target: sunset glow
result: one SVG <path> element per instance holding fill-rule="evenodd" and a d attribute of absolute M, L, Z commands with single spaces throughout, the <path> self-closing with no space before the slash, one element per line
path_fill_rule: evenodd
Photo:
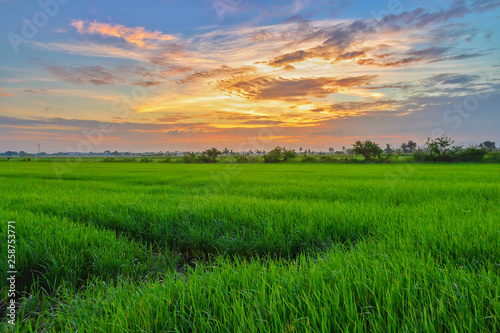
<path fill-rule="evenodd" d="M 279 144 L 295 148 L 301 146 L 320 150 L 352 144 L 354 138 L 369 138 L 381 143 L 399 143 L 410 138 L 421 143 L 434 134 L 445 134 L 465 143 L 499 139 L 500 71 L 499 31 L 500 1 L 489 0 L 455 1 L 360 1 L 356 3 L 299 0 L 291 1 L 171 1 L 152 1 L 139 8 L 131 2 L 46 1 L 47 10 L 35 2 L 2 1 L 0 7 L 4 14 L 0 29 L 2 35 L 0 57 L 0 151 L 17 150 L 34 151 L 38 143 L 46 152 L 77 150 L 77 144 L 98 130 L 103 138 L 91 148 L 95 151 L 113 150 L 136 151 L 199 150 L 209 147 L 268 149 Z M 39 12 L 46 13 L 47 23 L 41 22 Z M 113 125 L 111 130 L 102 130 L 104 124 Z"/>

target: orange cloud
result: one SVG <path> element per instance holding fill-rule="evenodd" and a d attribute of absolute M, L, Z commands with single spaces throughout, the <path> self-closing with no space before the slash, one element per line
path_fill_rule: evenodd
<path fill-rule="evenodd" d="M 12 97 L 15 95 L 8 93 L 0 93 L 0 96 L 7 97 Z"/>
<path fill-rule="evenodd" d="M 148 31 L 143 27 L 134 27 L 132 28 L 117 24 L 99 23 L 95 21 L 93 22 L 85 22 L 81 20 L 72 20 L 71 25 L 76 28 L 79 33 L 84 34 L 99 34 L 105 37 L 113 37 L 122 38 L 129 43 L 137 45 L 140 48 L 152 48 L 146 45 L 146 40 L 166 41 L 175 39 L 175 37 L 171 35 L 163 34 L 159 31 Z"/>
<path fill-rule="evenodd" d="M 327 77 L 291 79 L 279 78 L 264 76 L 253 78 L 246 75 L 242 75 L 222 80 L 218 80 L 215 87 L 223 92 L 253 100 L 276 100 L 297 101 L 309 97 L 323 98 L 332 93 L 336 93 L 344 89 L 349 89 L 362 86 L 369 84 L 376 79 L 377 75 L 366 75 L 362 76 L 341 78 L 342 79 Z"/>

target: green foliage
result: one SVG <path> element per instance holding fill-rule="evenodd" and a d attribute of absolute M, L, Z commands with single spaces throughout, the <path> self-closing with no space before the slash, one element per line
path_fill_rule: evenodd
<path fill-rule="evenodd" d="M 194 163 L 198 161 L 198 155 L 194 152 L 188 152 L 183 156 L 182 161 L 184 163 Z"/>
<path fill-rule="evenodd" d="M 365 161 L 369 161 L 373 156 L 377 156 L 379 159 L 383 151 L 379 146 L 378 144 L 369 140 L 361 141 L 359 140 L 354 143 L 352 151 L 356 154 L 360 155 L 364 155 Z"/>
<path fill-rule="evenodd" d="M 492 141 L 486 141 L 482 143 L 481 142 L 480 146 L 492 150 L 496 149 L 496 143 Z"/>
<path fill-rule="evenodd" d="M 420 162 L 425 162 L 431 159 L 428 153 L 423 149 L 419 149 L 421 148 L 417 149 L 416 149 L 412 156 L 415 161 Z"/>
<path fill-rule="evenodd" d="M 200 158 L 205 163 L 216 163 L 217 161 L 217 157 L 222 154 L 219 150 L 213 147 L 212 148 L 205 150 L 202 154 Z"/>
<path fill-rule="evenodd" d="M 275 148 L 263 156 L 265 164 L 266 163 L 274 163 L 283 162 L 297 157 L 295 150 L 288 150 L 284 147 L 276 146 Z"/>
<path fill-rule="evenodd" d="M 485 156 L 487 157 L 485 159 L 484 157 L 484 162 L 491 163 L 500 163 L 500 152 L 491 152 Z"/>
<path fill-rule="evenodd" d="M 406 143 L 402 143 L 400 147 L 403 154 L 404 153 L 413 153 L 417 148 L 417 144 L 411 140 L 410 140 Z"/>
<path fill-rule="evenodd" d="M 160 163 L 170 163 L 172 162 L 172 158 L 171 157 L 167 157 L 163 159 L 158 161 Z"/>
<path fill-rule="evenodd" d="M 417 149 L 413 155 L 413 159 L 420 162 L 479 162 L 483 160 L 484 156 L 488 153 L 489 149 L 480 145 L 481 146 L 473 146 L 464 148 L 463 146 L 459 145 L 453 146 L 454 142 L 451 138 L 444 136 L 443 137 L 434 139 L 427 138 L 426 149 Z"/>
<path fill-rule="evenodd" d="M 2 221 L 16 220 L 19 299 L 22 305 L 16 325 L 17 332 L 161 332 L 165 331 L 194 332 L 242 331 L 257 332 L 400 332 L 452 332 L 464 330 L 475 332 L 500 332 L 500 270 L 499 266 L 500 190 L 498 183 L 499 166 L 495 164 L 330 165 L 301 163 L 272 165 L 260 164 L 223 164 L 201 165 L 138 163 L 105 164 L 82 161 L 71 166 L 71 171 L 58 176 L 50 163 L 0 163 L 0 189 L 5 195 L 0 202 Z M 6 260 L 0 261 L 1 277 L 5 282 Z M 7 239 L 5 224 L 0 230 L 0 239 Z M 7 253 L 7 242 L 0 242 L 0 252 Z M 6 287 L 2 283 L 1 296 L 5 301 Z"/>
<path fill-rule="evenodd" d="M 259 162 L 259 158 L 255 156 L 249 156 L 245 154 L 238 154 L 234 156 L 237 163 L 254 163 Z"/>
<path fill-rule="evenodd" d="M 463 162 L 479 162 L 483 160 L 484 156 L 488 153 L 489 149 L 488 148 L 474 147 L 469 147 L 465 148 L 461 148 L 458 152 L 455 153 L 454 158 L 456 161 Z"/>
<path fill-rule="evenodd" d="M 432 139 L 428 138 L 426 144 L 428 150 L 430 154 L 432 160 L 437 160 L 446 161 L 449 155 L 453 154 L 457 149 L 451 145 L 455 142 L 452 139 L 446 136 L 440 138 Z"/>
<path fill-rule="evenodd" d="M 317 160 L 313 157 L 315 156 L 308 155 L 307 153 L 304 153 L 302 156 L 302 160 L 300 161 L 305 162 L 314 162 Z"/>

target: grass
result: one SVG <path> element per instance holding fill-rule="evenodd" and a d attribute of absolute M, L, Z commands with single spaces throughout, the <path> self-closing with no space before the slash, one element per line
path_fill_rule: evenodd
<path fill-rule="evenodd" d="M 0 237 L 6 239 L 7 220 L 15 220 L 18 243 L 16 253 L 18 275 L 17 286 L 22 304 L 16 330 L 20 332 L 40 331 L 145 332 L 171 331 L 190 332 L 301 332 L 305 331 L 408 332 L 448 331 L 491 332 L 500 330 L 500 167 L 495 164 L 416 165 L 306 164 L 237 164 L 103 163 L 68 163 L 64 172 L 53 163 L 0 163 L 0 215 L 2 222 Z M 6 285 L 2 285 L 1 296 L 6 300 Z M 7 271 L 6 263 L 2 262 L 2 275 Z"/>

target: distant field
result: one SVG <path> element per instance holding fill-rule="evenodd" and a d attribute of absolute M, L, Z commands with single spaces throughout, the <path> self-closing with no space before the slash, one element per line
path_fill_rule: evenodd
<path fill-rule="evenodd" d="M 417 332 L 448 331 L 493 332 L 500 330 L 500 164 L 309 164 L 305 163 L 271 164 L 93 163 L 37 163 L 33 162 L 0 163 L 0 237 L 7 240 L 7 221 L 16 221 L 16 243 L 17 286 L 23 297 L 16 331 L 147 332 L 177 331 L 278 332 L 334 331 L 357 332 Z M 7 263 L 1 260 L 2 281 L 6 281 Z M 6 300 L 7 286 L 2 282 L 1 297 Z M 7 253 L 6 242 L 0 242 L 2 253 Z"/>

